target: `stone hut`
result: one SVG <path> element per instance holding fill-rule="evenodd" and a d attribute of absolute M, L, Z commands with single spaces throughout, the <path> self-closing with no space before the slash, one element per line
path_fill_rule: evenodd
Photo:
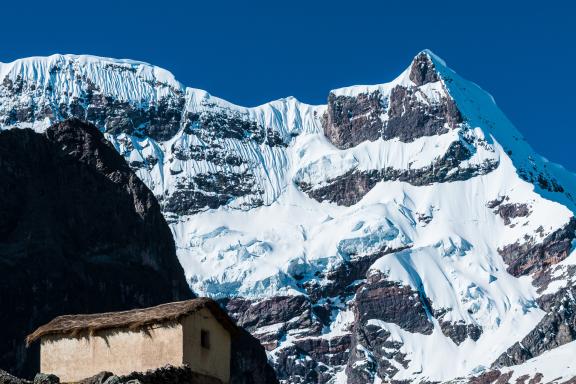
<path fill-rule="evenodd" d="M 189 366 L 193 372 L 210 379 L 216 379 L 225 384 L 229 382 L 230 374 L 231 339 L 237 330 L 233 322 L 214 300 L 206 298 L 201 298 L 186 301 L 170 303 L 144 309 L 96 314 L 61 316 L 42 326 L 27 337 L 28 344 L 40 339 L 41 346 L 40 369 L 42 373 L 56 374 L 63 382 L 75 382 L 103 371 L 110 371 L 117 375 L 123 375 L 136 371 L 144 371 L 170 365 L 179 366 L 185 364 Z M 203 380 L 207 382 L 218 382 L 213 380 Z"/>

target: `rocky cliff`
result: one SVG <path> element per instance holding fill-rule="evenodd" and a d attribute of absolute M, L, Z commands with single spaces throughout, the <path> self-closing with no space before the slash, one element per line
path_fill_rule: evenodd
<path fill-rule="evenodd" d="M 20 374 L 30 374 L 37 369 L 38 347 L 24 348 L 24 336 L 38 326 L 61 314 L 118 310 L 189 298 L 192 294 L 184 279 L 183 271 L 176 258 L 174 242 L 154 196 L 130 169 L 124 160 L 95 127 L 76 120 L 69 120 L 53 126 L 41 134 L 28 130 L 0 131 L 0 260 L 2 317 L 0 365 Z"/>
<path fill-rule="evenodd" d="M 39 131 L 62 119 L 77 117 L 94 123 L 155 195 L 174 236 L 179 260 L 194 291 L 220 299 L 234 318 L 263 343 L 280 380 L 287 383 L 443 382 L 452 380 L 486 382 L 513 380 L 567 380 L 576 374 L 576 368 L 558 358 L 575 352 L 572 291 L 576 260 L 573 250 L 576 176 L 536 154 L 484 90 L 456 74 L 438 57 L 425 50 L 396 79 L 384 84 L 341 88 L 328 93 L 326 105 L 310 106 L 288 97 L 253 108 L 239 107 L 200 90 L 181 86 L 168 71 L 143 63 L 86 56 L 63 55 L 26 59 L 0 66 L 0 126 L 4 129 L 29 127 Z"/>

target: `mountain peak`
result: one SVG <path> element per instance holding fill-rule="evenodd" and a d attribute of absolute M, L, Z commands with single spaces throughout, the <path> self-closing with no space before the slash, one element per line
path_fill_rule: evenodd
<path fill-rule="evenodd" d="M 424 50 L 414 57 L 411 65 L 409 77 L 412 82 L 419 86 L 429 83 L 435 82 L 440 80 L 434 59 L 438 57 L 429 50 Z M 443 60 L 439 59 L 440 63 Z"/>

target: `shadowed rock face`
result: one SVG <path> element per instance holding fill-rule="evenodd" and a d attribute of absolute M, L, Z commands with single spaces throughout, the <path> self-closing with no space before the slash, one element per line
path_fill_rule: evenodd
<path fill-rule="evenodd" d="M 187 215 L 194 214 L 206 209 L 216 209 L 221 206 L 226 204 L 235 198 L 241 197 L 252 194 L 264 193 L 257 187 L 253 174 L 248 170 L 241 173 L 223 173 L 201 174 L 194 176 L 190 182 L 177 184 L 178 190 L 166 198 L 163 202 L 163 208 L 165 212 L 170 214 Z M 263 205 L 262 199 L 255 198 L 252 202 L 256 206 Z"/>
<path fill-rule="evenodd" d="M 305 296 L 277 296 L 257 302 L 241 298 L 235 298 L 226 301 L 226 308 L 237 323 L 246 329 L 251 332 L 257 333 L 259 328 L 271 325 L 279 325 L 274 331 L 263 333 L 257 336 L 266 349 L 271 350 L 277 347 L 279 340 L 286 336 L 287 333 L 293 330 L 306 329 L 308 334 L 318 335 L 321 330 L 323 324 L 313 319 L 313 311 L 311 303 Z"/>
<path fill-rule="evenodd" d="M 264 325 L 279 323 L 286 323 L 290 321 L 295 313 L 302 313 L 310 310 L 310 306 L 308 300 L 303 296 L 278 296 L 271 299 L 252 304 L 250 301 L 237 298 L 232 299 L 228 302 L 227 307 L 231 312 L 236 314 L 239 324 L 248 329 L 255 329 Z"/>
<path fill-rule="evenodd" d="M 25 335 L 57 315 L 119 310 L 153 305 L 193 297 L 177 259 L 173 239 L 154 196 L 129 168 L 122 158 L 95 127 L 76 120 L 69 120 L 53 126 L 42 135 L 29 130 L 13 130 L 0 132 L 0 257 L 0 300 L 4 308 L 0 314 L 0 365 L 19 375 L 29 375 L 37 370 L 38 344 L 26 350 L 24 343 Z"/>
<path fill-rule="evenodd" d="M 349 383 L 356 384 L 365 383 L 374 381 L 376 374 L 381 378 L 388 380 L 392 379 L 399 370 L 396 366 L 399 365 L 407 368 L 409 361 L 405 359 L 406 355 L 399 350 L 403 344 L 392 340 L 390 332 L 377 326 L 364 324 L 356 327 L 350 350 L 350 355 L 346 371 Z"/>
<path fill-rule="evenodd" d="M 232 111 L 206 111 L 199 113 L 186 112 L 183 124 L 185 134 L 203 144 L 189 144 L 182 146 L 172 144 L 170 151 L 178 161 L 203 161 L 222 168 L 217 172 L 199 172 L 193 176 L 181 176 L 176 185 L 175 191 L 162 197 L 162 209 L 166 214 L 184 216 L 226 205 L 238 198 L 248 198 L 245 208 L 252 208 L 264 204 L 263 198 L 264 191 L 254 174 L 253 164 L 240 154 L 231 152 L 224 147 L 224 140 L 235 140 L 243 145 L 254 144 L 271 147 L 286 147 L 287 143 L 277 132 L 265 127 L 242 114 Z M 171 175 L 177 175 L 184 171 L 170 169 Z M 234 167 L 239 167 L 243 170 L 230 170 Z M 138 164 L 130 165 L 136 168 L 142 167 Z"/>
<path fill-rule="evenodd" d="M 498 214 L 504 221 L 505 225 L 511 225 L 512 220 L 521 217 L 528 217 L 531 212 L 528 204 L 524 203 L 510 203 L 508 202 L 510 198 L 507 196 L 502 196 L 498 198 L 487 203 L 487 208 L 494 209 L 494 213 Z"/>
<path fill-rule="evenodd" d="M 186 113 L 184 120 L 184 127 L 187 133 L 194 133 L 202 140 L 206 142 L 215 142 L 219 139 L 234 139 L 245 142 L 252 141 L 264 145 L 285 147 L 288 145 L 278 133 L 269 128 L 266 128 L 255 121 L 248 119 L 244 115 L 230 111 L 228 113 L 224 111 L 219 112 L 205 111 L 201 113 Z M 201 148 L 205 150 L 211 148 Z"/>
<path fill-rule="evenodd" d="M 279 296 L 259 301 L 237 298 L 223 301 L 231 317 L 240 325 L 254 334 L 267 350 L 272 350 L 278 346 L 278 342 L 290 333 L 295 332 L 304 339 L 294 341 L 293 345 L 280 351 L 275 359 L 275 368 L 278 378 L 293 383 L 326 382 L 321 380 L 323 371 L 318 362 L 326 364 L 334 363 L 337 354 L 344 360 L 346 355 L 346 346 L 339 348 L 332 341 L 319 338 L 322 328 L 322 324 L 314 319 L 312 305 L 309 299 L 303 296 Z M 260 329 L 269 327 L 273 328 L 265 332 Z M 326 375 L 325 379 L 327 380 L 332 376 Z M 303 359 L 303 355 L 309 357 Z"/>
<path fill-rule="evenodd" d="M 480 337 L 482 333 L 482 328 L 474 324 L 467 324 L 463 322 L 450 322 L 442 321 L 440 318 L 439 321 L 443 334 L 449 337 L 455 344 L 459 345 L 468 338 L 477 341 Z"/>
<path fill-rule="evenodd" d="M 6 307 L 0 314 L 0 366 L 22 376 L 29 376 L 38 370 L 38 343 L 27 349 L 23 346 L 25 336 L 54 317 L 62 314 L 104 312 L 128 309 L 187 299 L 193 296 L 186 282 L 182 268 L 177 259 L 172 235 L 155 198 L 95 126 L 76 120 L 68 120 L 51 127 L 42 135 L 29 130 L 0 131 L 0 213 L 0 302 Z M 242 330 L 240 336 L 233 341 L 231 382 L 237 384 L 275 383 L 276 379 L 262 347 L 257 340 Z"/>
<path fill-rule="evenodd" d="M 377 319 L 389 323 L 393 323 L 410 332 L 414 333 L 431 334 L 433 330 L 433 324 L 428 320 L 427 309 L 431 307 L 426 298 L 421 298 L 418 292 L 413 291 L 410 287 L 404 286 L 399 283 L 387 280 L 383 277 L 379 276 L 370 276 L 368 283 L 361 287 L 357 292 L 355 303 L 356 314 L 358 322 L 361 324 L 371 319 Z"/>

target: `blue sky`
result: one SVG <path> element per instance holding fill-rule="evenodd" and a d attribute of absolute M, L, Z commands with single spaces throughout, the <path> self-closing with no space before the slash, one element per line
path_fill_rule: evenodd
<path fill-rule="evenodd" d="M 205 89 L 215 95 L 241 105 L 252 106 L 274 99 L 291 95 L 307 103 L 324 103 L 330 89 L 348 85 L 381 83 L 391 80 L 405 68 L 416 53 L 425 48 L 431 49 L 464 77 L 474 81 L 493 94 L 499 105 L 539 153 L 576 171 L 576 157 L 572 155 L 576 135 L 574 113 L 576 109 L 576 33 L 573 26 L 576 10 L 568 1 L 525 2 L 513 1 L 349 1 L 175 1 L 167 0 L 151 2 L 141 1 L 24 1 L 3 3 L 0 27 L 0 61 L 7 62 L 21 57 L 59 53 L 82 53 L 146 61 L 170 70 L 185 85 Z"/>

